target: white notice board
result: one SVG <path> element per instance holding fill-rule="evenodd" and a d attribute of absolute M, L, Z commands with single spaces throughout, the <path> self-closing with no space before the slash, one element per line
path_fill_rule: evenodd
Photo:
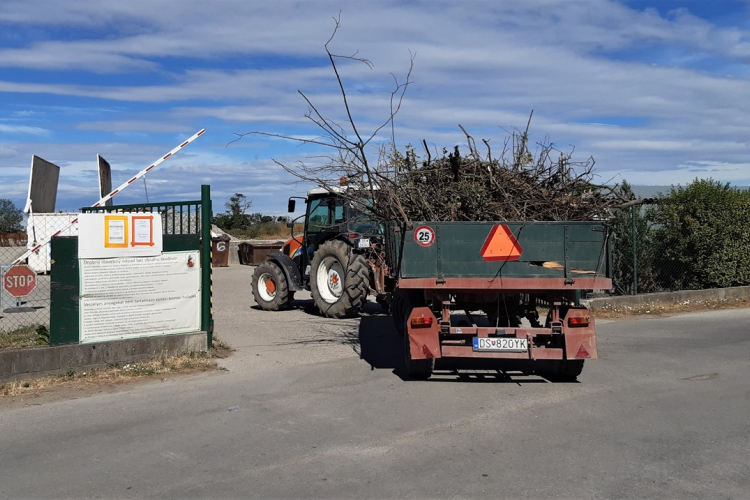
<path fill-rule="evenodd" d="M 198 251 L 167 252 L 160 256 L 107 259 L 80 259 L 80 296 L 79 303 L 80 325 L 80 342 L 85 343 L 170 334 L 199 332 L 201 324 L 201 277 Z"/>
<path fill-rule="evenodd" d="M 150 256 L 160 255 L 163 249 L 162 226 L 162 219 L 160 213 L 113 213 L 85 213 L 80 215 L 78 223 L 79 227 L 79 259 Z"/>

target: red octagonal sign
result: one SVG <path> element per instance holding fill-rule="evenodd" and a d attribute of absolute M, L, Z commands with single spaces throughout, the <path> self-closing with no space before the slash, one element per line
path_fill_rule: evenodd
<path fill-rule="evenodd" d="M 25 265 L 18 265 L 10 268 L 3 277 L 3 286 L 6 291 L 14 297 L 23 297 L 29 295 L 37 285 L 36 274 L 32 269 Z"/>

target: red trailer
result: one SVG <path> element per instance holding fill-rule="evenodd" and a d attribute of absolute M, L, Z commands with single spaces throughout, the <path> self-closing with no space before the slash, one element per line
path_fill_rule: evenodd
<path fill-rule="evenodd" d="M 437 358 L 480 358 L 525 360 L 565 378 L 575 378 L 580 374 L 585 360 L 597 358 L 594 318 L 590 312 L 579 304 L 581 291 L 607 289 L 612 287 L 609 240 L 606 228 L 601 222 L 527 222 L 505 223 L 465 222 L 416 222 L 411 230 L 403 225 L 393 224 L 386 228 L 387 261 L 392 288 L 392 313 L 398 329 L 404 333 L 407 373 L 414 378 L 430 378 Z"/>

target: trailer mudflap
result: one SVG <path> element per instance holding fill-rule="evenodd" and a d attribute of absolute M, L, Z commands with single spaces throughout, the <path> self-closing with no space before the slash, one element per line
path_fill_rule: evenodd
<path fill-rule="evenodd" d="M 563 330 L 565 342 L 565 359 L 598 359 L 598 351 L 595 333 L 595 327 L 594 320 L 589 311 L 585 309 L 570 309 L 567 314 L 563 324 Z M 584 314 L 588 315 L 588 325 L 582 328 L 578 328 L 569 326 L 569 318 L 577 316 L 581 316 Z"/>
<path fill-rule="evenodd" d="M 429 307 L 415 307 L 407 319 L 407 334 L 409 338 L 409 343 L 411 359 L 425 359 L 438 358 L 442 357 L 440 345 L 439 327 L 437 319 Z"/>

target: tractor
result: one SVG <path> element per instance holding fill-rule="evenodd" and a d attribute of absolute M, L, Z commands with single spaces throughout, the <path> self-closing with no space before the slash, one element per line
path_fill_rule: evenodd
<path fill-rule="evenodd" d="M 333 318 L 353 317 L 364 307 L 371 290 L 377 291 L 378 302 L 386 307 L 383 279 L 382 231 L 379 225 L 372 221 L 346 197 L 347 185 L 314 188 L 309 191 L 306 198 L 290 197 L 288 207 L 290 214 L 295 211 L 296 199 L 303 199 L 307 205 L 306 213 L 288 224 L 293 233 L 294 222 L 304 217 L 304 234 L 300 237 L 293 237 L 285 243 L 280 253 L 271 253 L 256 269 L 253 276 L 253 293 L 256 303 L 264 310 L 277 311 L 289 308 L 295 292 L 305 290 L 310 291 L 315 305 L 322 315 Z"/>

